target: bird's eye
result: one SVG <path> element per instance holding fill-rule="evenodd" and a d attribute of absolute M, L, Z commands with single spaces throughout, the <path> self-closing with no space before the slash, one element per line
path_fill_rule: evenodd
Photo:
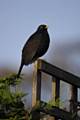
<path fill-rule="evenodd" d="M 43 29 L 43 26 L 40 26 L 40 29 Z"/>

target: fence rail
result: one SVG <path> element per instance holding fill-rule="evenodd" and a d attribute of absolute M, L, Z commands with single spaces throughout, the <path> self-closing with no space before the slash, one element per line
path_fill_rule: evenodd
<path fill-rule="evenodd" d="M 76 104 L 78 103 L 78 88 L 80 88 L 80 78 L 76 76 L 71 73 L 65 71 L 55 66 L 50 64 L 51 63 L 48 63 L 45 61 L 39 59 L 37 62 L 37 65 L 36 70 L 34 76 L 33 82 L 32 95 L 32 106 L 36 106 L 34 105 L 38 102 L 36 101 L 40 101 L 40 103 L 42 103 L 41 100 L 41 84 L 42 72 L 43 72 L 51 76 L 52 76 L 52 97 L 54 97 L 56 102 L 56 98 L 61 98 L 60 97 L 60 81 L 63 81 L 70 84 L 71 86 L 71 92 L 70 107 L 70 112 L 66 112 L 66 111 L 60 109 L 58 105 L 58 107 L 54 106 L 50 109 L 52 110 L 49 110 L 45 111 L 43 107 L 43 110 L 40 106 L 41 109 L 39 109 L 39 112 L 45 112 L 45 113 L 56 117 L 53 119 L 58 120 L 58 118 L 61 118 L 62 120 L 77 120 L 76 114 L 77 106 Z M 72 115 L 75 114 L 74 117 L 74 119 L 73 119 Z M 41 118 L 37 119 L 39 120 Z"/>

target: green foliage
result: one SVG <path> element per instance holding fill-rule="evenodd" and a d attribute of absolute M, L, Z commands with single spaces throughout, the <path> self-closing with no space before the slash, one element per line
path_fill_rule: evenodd
<path fill-rule="evenodd" d="M 53 106 L 59 107 L 57 106 L 62 107 L 63 107 L 63 103 L 64 104 L 58 97 L 55 101 L 55 99 L 51 100 L 47 103 L 46 107 L 49 109 Z"/>
<path fill-rule="evenodd" d="M 26 120 L 26 119 L 25 115 L 27 111 L 25 110 L 23 100 L 22 102 L 22 98 L 27 94 L 21 93 L 23 92 L 15 91 L 16 92 L 11 91 L 11 87 L 13 86 L 14 87 L 18 85 L 20 83 L 21 79 L 17 79 L 16 76 L 17 75 L 11 75 L 7 77 L 4 77 L 0 78 L 0 120 Z"/>

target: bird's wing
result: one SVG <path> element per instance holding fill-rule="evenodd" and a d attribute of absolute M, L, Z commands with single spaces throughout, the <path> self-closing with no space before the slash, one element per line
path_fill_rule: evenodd
<path fill-rule="evenodd" d="M 33 61 L 32 60 L 36 53 L 39 47 L 41 40 L 41 34 L 33 34 L 28 40 L 24 46 L 22 52 L 22 58 L 24 62 L 24 64 L 29 64 Z"/>

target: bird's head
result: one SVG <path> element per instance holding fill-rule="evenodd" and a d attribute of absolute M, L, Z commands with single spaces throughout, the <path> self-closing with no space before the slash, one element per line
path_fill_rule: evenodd
<path fill-rule="evenodd" d="M 37 30 L 39 31 L 43 31 L 42 32 L 48 29 L 48 26 L 44 24 L 43 24 L 39 26 Z"/>

